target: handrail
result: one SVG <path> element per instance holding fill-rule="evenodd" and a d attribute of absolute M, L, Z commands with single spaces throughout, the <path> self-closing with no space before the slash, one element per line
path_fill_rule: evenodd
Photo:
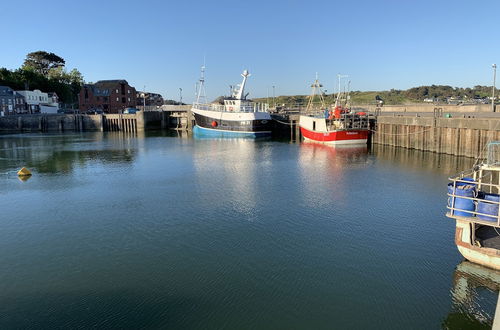
<path fill-rule="evenodd" d="M 267 104 L 263 103 L 254 103 L 251 105 L 239 105 L 241 106 L 234 105 L 228 106 L 224 105 L 212 104 L 196 104 L 196 103 L 192 105 L 194 109 L 213 111 L 222 112 L 229 112 L 227 113 L 236 112 L 243 112 L 247 113 L 254 112 L 268 112 L 269 108 Z"/>
<path fill-rule="evenodd" d="M 479 197 L 480 193 L 487 194 L 480 188 L 487 187 L 494 187 L 500 191 L 500 183 L 497 184 L 489 182 L 484 182 L 481 180 L 489 175 L 476 176 L 478 173 L 482 174 L 482 170 L 480 166 L 476 171 L 475 169 L 462 172 L 458 175 L 448 179 L 453 182 L 452 189 L 452 193 L 448 192 L 447 194 L 448 198 L 447 209 L 451 211 L 446 215 L 449 217 L 476 223 L 479 223 L 500 228 L 500 212 L 497 211 L 497 215 L 478 212 L 477 207 L 480 202 L 483 203 L 495 205 L 500 209 L 500 201 L 489 200 Z M 475 190 L 474 197 L 470 197 L 456 194 L 457 190 L 457 183 L 461 183 L 473 186 L 475 186 Z M 475 205 L 473 210 L 462 209 L 455 206 L 455 203 L 458 199 L 463 200 L 470 200 Z M 475 178 L 473 181 L 469 180 L 464 180 L 464 174 L 466 173 Z M 469 216 L 455 214 L 456 212 L 462 212 L 471 215 Z M 492 220 L 478 218 L 477 216 L 481 216 L 491 218 Z"/>

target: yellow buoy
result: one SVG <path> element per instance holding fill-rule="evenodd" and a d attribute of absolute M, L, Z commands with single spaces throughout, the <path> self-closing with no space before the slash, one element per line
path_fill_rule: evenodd
<path fill-rule="evenodd" d="M 22 168 L 17 172 L 18 176 L 31 176 L 32 174 L 29 170 L 24 167 Z"/>

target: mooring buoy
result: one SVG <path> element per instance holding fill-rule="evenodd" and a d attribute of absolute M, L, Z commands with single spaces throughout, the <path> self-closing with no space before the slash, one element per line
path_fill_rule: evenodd
<path fill-rule="evenodd" d="M 30 176 L 33 174 L 26 168 L 24 167 L 22 168 L 17 172 L 18 176 L 23 177 Z"/>

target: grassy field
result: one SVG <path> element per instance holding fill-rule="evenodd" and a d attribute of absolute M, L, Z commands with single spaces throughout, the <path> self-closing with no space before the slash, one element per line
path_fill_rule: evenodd
<path fill-rule="evenodd" d="M 350 93 L 351 101 L 352 105 L 359 105 L 376 104 L 376 97 L 377 95 L 384 100 L 384 104 L 390 105 L 393 104 L 400 104 L 415 103 L 419 101 L 415 100 L 412 100 L 405 97 L 400 93 L 388 91 L 384 91 L 380 92 L 376 91 L 370 91 L 364 92 L 356 91 Z M 309 95 L 294 95 L 292 96 L 277 96 L 274 102 L 278 105 L 295 106 L 297 105 L 306 106 L 309 98 Z M 328 105 L 335 103 L 336 96 L 328 93 L 325 97 L 325 103 Z M 273 107 L 273 100 L 271 96 L 270 98 L 259 98 L 253 100 L 256 102 L 268 103 Z M 315 96 L 314 103 L 319 103 L 319 96 Z"/>
<path fill-rule="evenodd" d="M 354 91 L 350 93 L 351 101 L 352 105 L 373 105 L 377 103 L 377 100 L 383 100 L 384 104 L 389 105 L 402 105 L 407 104 L 422 103 L 425 98 L 429 98 L 438 99 L 442 101 L 452 97 L 456 100 L 463 100 L 464 102 L 475 99 L 484 99 L 491 95 L 492 86 L 475 86 L 472 88 L 453 87 L 445 85 L 433 85 L 429 86 L 423 86 L 411 88 L 407 90 L 398 90 L 392 89 L 388 91 Z M 299 105 L 306 106 L 309 98 L 307 95 L 297 95 L 293 96 L 278 96 L 273 103 L 272 98 L 260 98 L 254 100 L 260 102 L 266 102 L 273 106 L 274 102 L 278 105 L 295 106 Z M 325 94 L 325 100 L 326 106 L 335 103 L 335 95 L 331 94 Z M 319 102 L 319 97 L 316 97 L 316 103 Z M 499 95 L 497 88 L 496 95 Z"/>

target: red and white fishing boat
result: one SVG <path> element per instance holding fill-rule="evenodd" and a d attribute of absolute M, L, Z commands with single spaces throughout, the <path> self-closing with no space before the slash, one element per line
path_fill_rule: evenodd
<path fill-rule="evenodd" d="M 333 110 L 326 107 L 324 103 L 323 93 L 321 90 L 322 85 L 319 82 L 317 78 L 311 86 L 313 90 L 308 102 L 306 113 L 300 116 L 299 123 L 302 135 L 306 141 L 310 141 L 328 144 L 366 144 L 368 139 L 369 131 L 369 125 L 368 116 L 363 112 L 356 112 L 350 109 L 349 102 L 348 92 L 340 92 L 340 80 L 341 76 L 339 74 L 339 90 Z M 314 98 L 317 93 L 321 103 L 320 109 L 313 109 Z"/>

